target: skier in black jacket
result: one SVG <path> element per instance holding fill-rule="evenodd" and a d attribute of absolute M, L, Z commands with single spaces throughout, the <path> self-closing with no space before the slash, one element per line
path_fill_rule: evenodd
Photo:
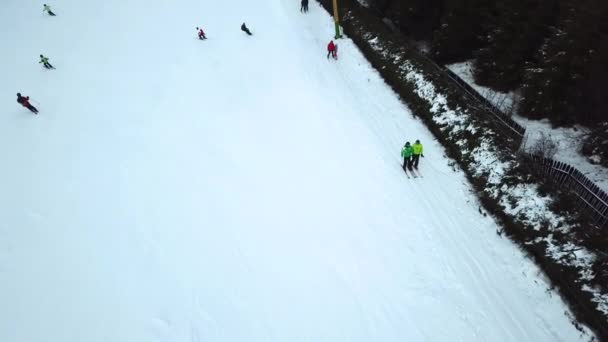
<path fill-rule="evenodd" d="M 252 34 L 248 28 L 247 27 L 245 23 L 244 22 L 241 26 L 241 30 L 248 34 L 248 35 L 252 35 Z"/>

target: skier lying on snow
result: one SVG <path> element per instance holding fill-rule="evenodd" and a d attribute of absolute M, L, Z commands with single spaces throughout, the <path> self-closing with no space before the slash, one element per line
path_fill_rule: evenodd
<path fill-rule="evenodd" d="M 28 109 L 32 112 L 36 114 L 38 113 L 38 110 L 33 106 L 29 103 L 29 97 L 24 97 L 19 93 L 17 93 L 17 102 Z"/>

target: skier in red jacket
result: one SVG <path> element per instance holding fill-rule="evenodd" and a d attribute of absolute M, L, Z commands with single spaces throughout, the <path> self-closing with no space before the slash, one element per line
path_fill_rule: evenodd
<path fill-rule="evenodd" d="M 337 59 L 337 45 L 334 44 L 333 40 L 331 40 L 328 45 L 327 48 L 328 52 L 327 57 L 328 59 L 330 55 L 335 59 Z"/>
<path fill-rule="evenodd" d="M 206 38 L 205 34 L 203 30 L 197 27 L 196 28 L 198 31 L 198 36 L 200 40 L 202 40 L 206 39 Z"/>
<path fill-rule="evenodd" d="M 17 93 L 17 102 L 28 109 L 35 114 L 39 113 L 38 112 L 38 110 L 33 106 L 29 103 L 29 97 L 24 97 L 19 93 Z"/>

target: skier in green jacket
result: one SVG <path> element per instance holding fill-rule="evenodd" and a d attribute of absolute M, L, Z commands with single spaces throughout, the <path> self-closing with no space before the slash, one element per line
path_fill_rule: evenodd
<path fill-rule="evenodd" d="M 49 59 L 41 54 L 40 56 L 40 60 L 39 64 L 43 64 L 44 67 L 48 69 L 54 69 L 54 67 L 49 63 Z"/>
<path fill-rule="evenodd" d="M 43 4 L 43 12 L 47 12 L 50 16 L 55 16 L 55 15 L 51 10 L 49 5 L 45 4 Z"/>
<path fill-rule="evenodd" d="M 406 169 L 412 170 L 412 159 L 413 149 L 409 142 L 406 142 L 403 148 L 402 147 L 401 155 L 404 159 L 403 166 L 404 172 Z"/>
<path fill-rule="evenodd" d="M 412 156 L 412 163 L 414 168 L 418 170 L 418 165 L 420 156 L 424 157 L 423 152 L 423 147 L 419 140 L 416 140 L 414 144 L 412 146 L 413 151 Z"/>

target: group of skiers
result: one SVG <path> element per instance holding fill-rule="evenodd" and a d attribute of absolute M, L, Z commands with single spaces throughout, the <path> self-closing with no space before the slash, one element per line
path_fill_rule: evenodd
<path fill-rule="evenodd" d="M 38 110 L 33 106 L 29 103 L 29 97 L 23 97 L 19 92 L 17 95 L 18 99 L 16 100 L 22 105 L 37 115 Z M 50 63 L 48 58 L 41 54 L 39 64 L 41 64 L 47 69 L 55 69 Z M 49 5 L 43 3 L 43 12 L 44 12 L 51 16 L 56 16 L 54 12 L 51 9 Z M 199 40 L 206 40 L 207 38 L 202 28 L 196 27 L 197 32 Z M 301 11 L 306 12 L 308 11 L 308 0 L 301 0 Z M 242 23 L 241 30 L 251 37 L 252 33 L 245 23 Z M 330 53 L 336 58 L 337 56 L 335 52 L 336 48 L 332 40 L 331 45 L 331 50 L 328 54 L 328 59 Z"/>
<path fill-rule="evenodd" d="M 207 39 L 205 34 L 203 30 L 201 28 L 197 27 L 196 28 L 199 40 L 203 40 Z M 248 27 L 247 27 L 245 23 L 242 23 L 241 28 L 242 31 L 251 36 L 252 34 Z"/>
<path fill-rule="evenodd" d="M 416 140 L 414 144 L 410 146 L 410 141 L 406 142 L 401 152 L 404 161 L 403 164 L 403 171 L 409 170 L 418 169 L 419 161 L 420 156 L 424 157 L 423 152 L 423 147 L 419 140 Z M 29 96 L 22 96 L 21 93 L 17 93 L 17 102 L 35 114 L 38 114 L 38 109 L 31 104 Z M 332 39 L 327 46 L 327 60 L 331 56 L 335 59 L 337 59 L 337 46 Z M 41 64 L 47 69 L 55 69 L 50 63 L 48 58 L 41 54 L 39 64 Z M 301 0 L 300 12 L 308 12 L 308 0 Z M 202 28 L 196 27 L 199 40 L 206 40 L 207 38 Z M 45 4 L 43 6 L 43 12 L 45 12 L 51 16 L 55 16 L 49 5 Z M 242 31 L 251 36 L 251 32 L 244 22 L 241 26 Z"/>
<path fill-rule="evenodd" d="M 412 146 L 408 140 L 402 149 L 401 154 L 404 160 L 403 165 L 403 170 L 406 171 L 406 170 L 413 171 L 413 169 L 418 169 L 419 159 L 421 156 L 424 157 L 423 152 L 423 147 L 419 140 L 416 140 Z"/>
<path fill-rule="evenodd" d="M 327 50 L 327 60 L 331 56 L 337 60 L 337 45 L 332 40 L 328 43 Z M 301 6 L 300 11 L 305 13 L 308 12 L 308 0 L 301 0 Z M 199 40 L 203 40 L 207 39 L 204 32 L 201 28 L 197 27 L 196 28 Z M 252 34 L 248 27 L 247 27 L 245 23 L 242 23 L 241 28 L 242 31 L 251 36 Z"/>
<path fill-rule="evenodd" d="M 35 114 L 38 114 L 38 109 L 31 104 L 29 96 L 22 96 L 21 93 L 17 93 L 17 102 Z M 41 54 L 39 64 L 41 64 L 47 69 L 55 69 L 50 63 L 48 58 Z M 56 16 L 54 12 L 51 9 L 49 5 L 43 3 L 43 13 L 46 13 L 50 16 Z"/>

